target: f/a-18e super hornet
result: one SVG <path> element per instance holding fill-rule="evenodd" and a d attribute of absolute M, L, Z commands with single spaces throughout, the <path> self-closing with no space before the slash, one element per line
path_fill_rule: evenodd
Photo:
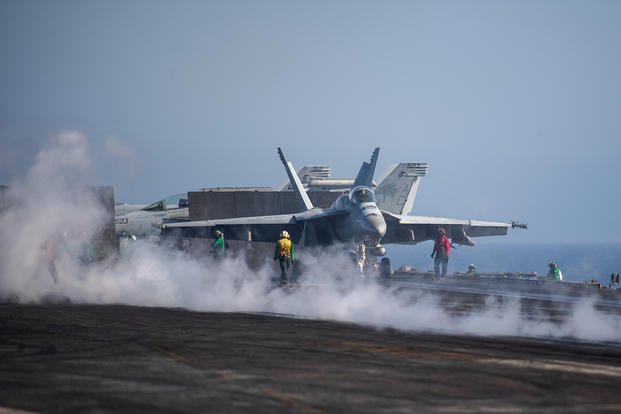
<path fill-rule="evenodd" d="M 452 242 L 462 245 L 475 245 L 470 237 L 505 235 L 512 223 L 468 220 L 420 216 L 403 215 L 379 209 L 371 186 L 380 148 L 376 148 L 369 162 L 364 162 L 353 184 L 353 188 L 348 194 L 339 196 L 328 209 L 320 209 L 313 206 L 300 181 L 291 163 L 287 160 L 279 147 L 278 153 L 294 190 L 300 213 L 262 216 L 163 224 L 161 232 L 165 235 L 174 235 L 182 237 L 212 237 L 215 229 L 223 230 L 229 240 L 243 240 L 261 242 L 274 242 L 281 230 L 287 230 L 293 242 L 302 246 L 329 245 L 337 242 L 362 244 L 366 245 L 366 253 L 376 256 L 384 256 L 386 251 L 383 244 L 412 244 L 435 239 L 439 227 L 445 229 Z"/>

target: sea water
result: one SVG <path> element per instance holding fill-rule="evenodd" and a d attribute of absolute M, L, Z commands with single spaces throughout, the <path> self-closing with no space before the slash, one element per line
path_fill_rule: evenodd
<path fill-rule="evenodd" d="M 595 243 L 569 244 L 561 243 L 557 244 L 545 243 L 515 243 L 491 240 L 474 240 L 478 245 L 456 247 L 451 249 L 449 265 L 449 273 L 458 272 L 466 272 L 469 264 L 474 264 L 478 272 L 535 272 L 540 275 L 546 275 L 550 261 L 555 261 L 561 270 L 566 281 L 598 280 L 608 287 L 611 272 L 621 273 L 621 243 Z M 433 270 L 433 260 L 430 256 L 433 249 L 433 244 L 430 240 L 413 246 L 387 246 L 388 250 L 387 257 L 391 258 L 391 265 L 393 269 L 403 265 L 410 265 L 421 271 Z"/>

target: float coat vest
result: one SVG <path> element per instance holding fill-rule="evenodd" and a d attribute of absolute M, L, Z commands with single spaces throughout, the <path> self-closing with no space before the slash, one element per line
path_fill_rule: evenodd
<path fill-rule="evenodd" d="M 275 249 L 275 258 L 284 256 L 294 260 L 294 250 L 293 245 L 290 239 L 283 237 L 277 241 Z"/>

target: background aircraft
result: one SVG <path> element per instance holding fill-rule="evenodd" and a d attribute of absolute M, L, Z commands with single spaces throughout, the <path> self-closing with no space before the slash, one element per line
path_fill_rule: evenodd
<path fill-rule="evenodd" d="M 419 216 L 411 216 L 380 210 L 376 203 L 375 194 L 371 187 L 379 150 L 376 148 L 369 163 L 364 162 L 353 184 L 354 188 L 346 195 L 342 195 L 327 209 L 315 208 L 308 197 L 292 165 L 279 148 L 278 153 L 288 175 L 292 187 L 295 191 L 300 213 L 294 214 L 275 215 L 163 224 L 162 232 L 165 236 L 170 234 L 185 237 L 213 237 L 213 233 L 216 228 L 223 230 L 229 240 L 240 240 L 274 242 L 281 230 L 287 230 L 295 243 L 305 246 L 318 245 L 327 245 L 339 242 L 365 243 L 366 252 L 378 256 L 385 255 L 385 249 L 381 243 L 412 244 L 436 238 L 438 228 L 443 227 L 454 243 L 470 245 L 474 245 L 470 237 L 505 235 L 511 223 L 490 222 Z"/>
<path fill-rule="evenodd" d="M 140 238 L 159 237 L 162 223 L 168 220 L 174 221 L 176 220 L 187 221 L 189 218 L 187 193 L 184 193 L 171 196 L 148 205 L 121 205 L 115 206 L 115 228 L 117 237 L 129 237 L 134 236 Z"/>

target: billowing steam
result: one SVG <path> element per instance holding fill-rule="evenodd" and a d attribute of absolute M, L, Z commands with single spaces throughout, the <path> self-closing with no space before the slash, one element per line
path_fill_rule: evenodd
<path fill-rule="evenodd" d="M 427 330 L 465 334 L 569 337 L 598 341 L 621 341 L 621 321 L 596 309 L 593 303 L 587 299 L 577 303 L 563 323 L 550 321 L 544 314 L 524 316 L 519 299 L 499 301 L 491 297 L 478 311 L 452 312 L 443 307 L 440 296 L 412 289 L 402 289 L 381 285 L 370 279 L 362 279 L 353 269 L 349 257 L 325 251 L 304 252 L 305 271 L 300 289 L 275 289 L 271 279 L 279 275 L 270 257 L 260 269 L 249 270 L 243 257 L 229 258 L 216 264 L 207 257 L 197 258 L 167 247 L 143 241 L 128 243 L 117 256 L 85 266 L 74 252 L 84 243 L 84 235 L 94 234 L 103 224 L 103 210 L 88 192 L 75 191 L 78 177 L 87 177 L 90 164 L 87 139 L 78 132 L 62 133 L 37 156 L 35 164 L 26 176 L 14 183 L 7 195 L 11 206 L 0 215 L 0 299 L 36 302 L 51 296 L 69 298 L 72 302 L 93 303 L 123 303 L 136 305 L 182 307 L 198 310 L 268 312 L 314 318 L 323 318 L 410 330 Z M 55 261 L 58 283 L 53 282 L 45 246 L 48 239 L 68 247 L 57 252 Z"/>
<path fill-rule="evenodd" d="M 104 215 L 101 206 L 86 189 L 91 163 L 88 153 L 88 142 L 85 136 L 77 132 L 64 132 L 53 138 L 48 146 L 37 154 L 35 163 L 25 176 L 12 183 L 10 189 L 4 196 L 4 203 L 9 205 L 0 215 L 0 291 L 4 296 L 17 295 L 25 300 L 36 300 L 50 291 L 42 275 L 49 271 L 47 256 L 53 255 L 58 256 L 58 265 L 64 267 L 69 274 L 77 276 L 77 261 L 70 255 L 60 254 L 59 247 L 63 246 L 65 252 L 71 252 L 77 239 L 87 237 L 101 226 Z M 46 279 L 51 280 L 48 273 Z"/>

